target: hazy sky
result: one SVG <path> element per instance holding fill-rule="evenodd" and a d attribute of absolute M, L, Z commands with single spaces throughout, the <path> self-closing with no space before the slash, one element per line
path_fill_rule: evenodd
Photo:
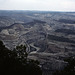
<path fill-rule="evenodd" d="M 0 0 L 0 10 L 40 10 L 53 11 L 75 11 L 75 0 Z"/>

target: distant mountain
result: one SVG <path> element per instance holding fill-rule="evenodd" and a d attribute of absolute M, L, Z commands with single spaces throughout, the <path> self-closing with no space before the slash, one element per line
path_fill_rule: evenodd
<path fill-rule="evenodd" d="M 4 27 L 9 26 L 14 23 L 14 19 L 7 16 L 0 16 L 0 27 Z"/>

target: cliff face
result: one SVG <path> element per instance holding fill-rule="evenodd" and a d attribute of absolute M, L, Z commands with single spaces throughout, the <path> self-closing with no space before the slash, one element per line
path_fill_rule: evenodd
<path fill-rule="evenodd" d="M 32 12 L 34 13 L 28 12 L 22 12 L 22 11 L 17 13 L 16 11 L 12 12 L 10 11 L 9 13 L 3 12 L 4 14 L 1 13 L 3 11 L 0 11 L 0 36 L 0 40 L 4 40 L 3 41 L 8 48 L 12 49 L 16 46 L 20 44 L 27 44 L 28 46 L 28 48 L 31 53 L 30 52 L 30 57 L 28 58 L 38 59 L 41 63 L 42 67 L 45 72 L 47 71 L 51 73 L 51 72 L 56 70 L 57 69 L 62 69 L 66 64 L 67 63 L 63 61 L 64 58 L 75 55 L 75 21 L 74 23 L 75 18 L 73 13 L 68 13 L 60 12 L 62 13 L 48 12 L 42 12 L 44 13 L 40 12 L 39 13 L 37 12 Z"/>

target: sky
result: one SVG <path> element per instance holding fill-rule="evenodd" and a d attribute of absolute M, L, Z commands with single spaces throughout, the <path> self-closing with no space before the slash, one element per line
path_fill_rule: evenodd
<path fill-rule="evenodd" d="M 34 10 L 47 11 L 75 11 L 75 0 L 0 0 L 0 10 Z"/>

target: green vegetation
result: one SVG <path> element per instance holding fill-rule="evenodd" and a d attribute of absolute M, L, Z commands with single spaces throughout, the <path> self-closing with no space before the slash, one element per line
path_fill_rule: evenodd
<path fill-rule="evenodd" d="M 72 34 L 70 35 L 75 35 L 75 31 L 74 30 L 66 29 L 58 29 L 56 30 L 55 31 L 55 32 L 64 33 L 67 35 Z"/>
<path fill-rule="evenodd" d="M 69 63 L 67 65 L 63 70 L 60 71 L 56 71 L 53 75 L 75 75 L 75 57 L 70 57 L 63 60 Z"/>
<path fill-rule="evenodd" d="M 74 20 L 64 19 L 59 19 L 58 22 L 65 23 L 71 24 L 75 24 L 75 21 Z"/>
<path fill-rule="evenodd" d="M 5 47 L 5 46 L 1 40 L 0 43 L 0 74 L 4 75 L 2 74 L 12 75 L 10 74 L 15 75 L 42 75 L 42 72 L 39 66 L 38 67 L 39 63 L 37 60 L 32 60 L 27 58 L 28 56 L 28 54 L 26 50 L 26 46 L 24 45 L 17 46 L 13 51 L 12 51 Z"/>
<path fill-rule="evenodd" d="M 48 35 L 48 39 L 51 40 L 53 40 L 61 42 L 66 42 L 71 43 L 75 43 L 75 41 L 71 40 L 68 38 L 66 38 L 62 36 L 59 37 L 59 36 L 52 35 Z"/>

